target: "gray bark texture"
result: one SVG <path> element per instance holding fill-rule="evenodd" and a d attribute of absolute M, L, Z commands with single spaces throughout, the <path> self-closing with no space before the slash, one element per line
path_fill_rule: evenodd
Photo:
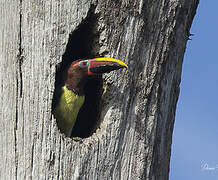
<path fill-rule="evenodd" d="M 0 138 L 0 179 L 6 180 L 41 179 L 74 180 L 78 179 L 87 180 L 103 180 L 107 179 L 124 180 L 135 180 L 140 179 L 163 180 L 168 179 L 173 127 L 175 116 L 176 105 L 178 97 L 183 58 L 193 18 L 196 12 L 198 0 L 78 0 L 49 0 L 45 1 L 25 0 L 16 1 L 8 0 L 0 0 Z M 88 138 L 84 138 L 80 141 L 75 141 L 60 133 L 52 113 L 52 102 L 55 85 L 55 77 L 57 64 L 61 62 L 69 40 L 69 36 L 79 28 L 92 15 L 92 21 L 85 29 L 93 28 L 93 43 L 91 49 L 93 55 L 111 57 L 121 59 L 128 64 L 129 69 L 112 72 L 103 76 L 103 90 L 101 98 L 100 119 L 96 130 Z"/>

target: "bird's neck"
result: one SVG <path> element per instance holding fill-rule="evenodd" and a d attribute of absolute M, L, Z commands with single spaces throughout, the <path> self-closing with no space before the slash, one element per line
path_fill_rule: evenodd
<path fill-rule="evenodd" d="M 87 77 L 85 76 L 80 76 L 74 75 L 76 76 L 68 77 L 65 84 L 68 89 L 71 90 L 78 95 L 84 95 L 84 87 L 86 83 L 87 79 Z"/>

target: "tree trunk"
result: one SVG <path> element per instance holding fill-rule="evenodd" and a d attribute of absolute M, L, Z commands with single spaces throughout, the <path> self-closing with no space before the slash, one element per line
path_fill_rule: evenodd
<path fill-rule="evenodd" d="M 182 63 L 191 24 L 198 4 L 198 0 L 157 0 L 130 0 L 111 0 L 105 1 L 67 0 L 63 1 L 55 0 L 44 1 L 24 0 L 17 1 L 1 0 L 0 23 L 0 51 L 0 139 L 0 179 L 92 179 L 96 180 L 113 179 L 168 179 L 173 126 L 181 76 Z M 112 72 L 98 79 L 91 80 L 87 88 L 91 87 L 93 91 L 87 89 L 87 103 L 94 102 L 94 108 L 92 103 L 82 110 L 75 132 L 76 136 L 82 137 L 82 141 L 75 141 L 60 133 L 52 113 L 52 103 L 54 92 L 59 80 L 59 76 L 68 63 L 79 58 L 87 58 L 95 56 L 104 56 L 116 58 L 123 60 L 128 64 L 129 69 Z M 90 113 L 90 118 L 86 115 L 86 111 Z M 96 81 L 96 85 L 91 85 Z"/>

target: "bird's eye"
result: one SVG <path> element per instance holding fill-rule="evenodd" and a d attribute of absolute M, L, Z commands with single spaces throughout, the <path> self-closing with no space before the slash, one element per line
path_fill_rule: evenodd
<path fill-rule="evenodd" d="M 89 63 L 89 61 L 87 60 L 85 61 L 81 61 L 79 64 L 80 67 L 83 68 L 88 67 Z"/>

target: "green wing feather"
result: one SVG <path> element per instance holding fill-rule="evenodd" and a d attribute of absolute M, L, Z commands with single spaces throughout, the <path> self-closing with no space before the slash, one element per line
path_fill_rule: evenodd
<path fill-rule="evenodd" d="M 72 130 L 76 121 L 78 113 L 84 102 L 85 98 L 85 96 L 80 96 L 76 94 L 72 91 L 67 89 L 66 85 L 65 87 L 64 85 L 62 88 L 62 93 L 58 102 L 54 110 L 54 114 L 57 121 L 58 127 L 60 128 L 61 132 L 65 134 L 66 136 L 70 137 L 71 135 Z"/>

